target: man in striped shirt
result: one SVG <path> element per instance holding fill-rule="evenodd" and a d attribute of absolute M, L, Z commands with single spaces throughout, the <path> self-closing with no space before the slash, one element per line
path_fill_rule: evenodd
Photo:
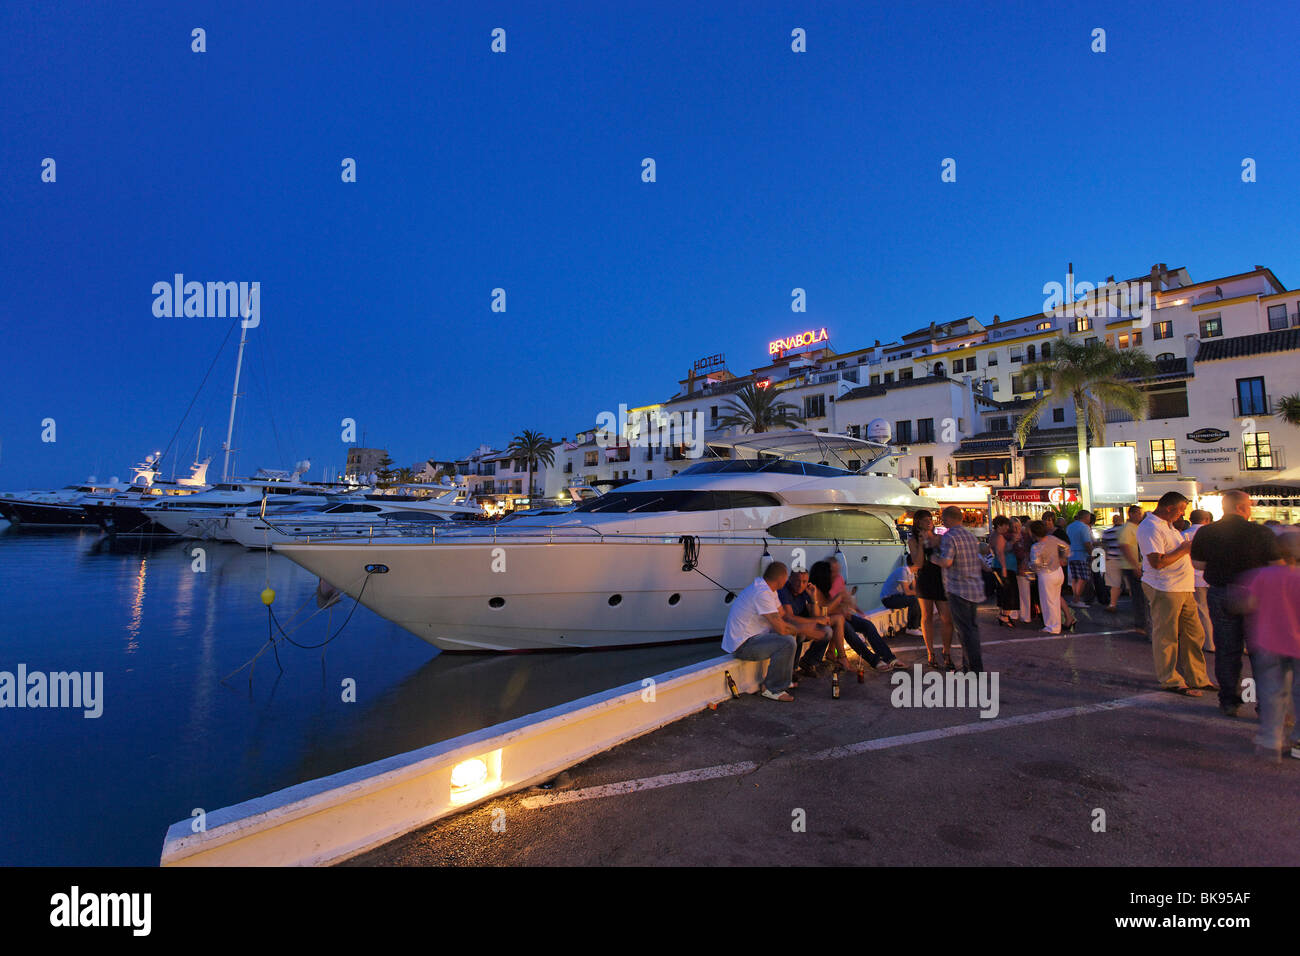
<path fill-rule="evenodd" d="M 932 555 L 930 559 L 942 569 L 943 582 L 955 631 L 963 647 L 964 670 L 978 673 L 983 671 L 977 616 L 978 605 L 986 598 L 983 576 L 984 565 L 980 558 L 978 541 L 972 533 L 963 526 L 961 508 L 949 505 L 941 514 L 941 521 L 947 530 L 942 537 L 938 554 Z"/>

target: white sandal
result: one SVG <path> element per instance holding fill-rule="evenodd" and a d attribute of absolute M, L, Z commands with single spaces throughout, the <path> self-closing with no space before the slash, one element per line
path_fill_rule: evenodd
<path fill-rule="evenodd" d="M 775 694 L 765 687 L 761 691 L 762 696 L 772 700 L 784 702 L 792 702 L 795 698 L 791 695 L 785 692 L 779 694 Z"/>

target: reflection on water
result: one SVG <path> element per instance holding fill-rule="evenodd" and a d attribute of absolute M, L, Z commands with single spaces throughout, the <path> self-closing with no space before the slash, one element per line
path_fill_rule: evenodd
<path fill-rule="evenodd" d="M 136 579 L 131 607 L 131 619 L 126 629 L 128 636 L 128 641 L 126 647 L 127 653 L 132 653 L 138 648 L 138 640 L 143 613 L 147 558 L 141 558 L 139 569 Z"/>
<path fill-rule="evenodd" d="M 522 655 L 446 655 L 361 607 L 334 641 L 310 651 L 280 641 L 251 667 L 240 668 L 267 646 L 270 622 L 258 595 L 267 584 L 276 590 L 276 616 L 299 644 L 319 644 L 338 629 L 353 607 L 349 600 L 322 611 L 315 606 L 316 578 L 282 558 L 214 542 L 110 547 L 93 531 L 22 535 L 0 529 L 0 579 L 7 583 L 0 609 L 0 669 L 103 671 L 104 716 L 88 721 L 77 711 L 18 709 L 1 711 L 0 758 L 9 799 L 0 802 L 0 864 L 156 864 L 167 826 L 201 807 L 208 811 L 316 777 L 426 745 L 716 655 L 714 642 L 629 651 L 543 653 Z M 356 703 L 344 702 L 342 686 L 355 680 Z"/>

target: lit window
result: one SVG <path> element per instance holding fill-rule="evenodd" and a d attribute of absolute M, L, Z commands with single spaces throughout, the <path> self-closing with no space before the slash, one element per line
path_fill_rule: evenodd
<path fill-rule="evenodd" d="M 1052 324 L 1049 320 L 1037 323 L 1036 330 L 1040 331 L 1049 330 L 1052 328 Z"/>
<path fill-rule="evenodd" d="M 1171 338 L 1173 334 L 1172 329 L 1172 321 L 1168 320 L 1157 322 L 1153 324 L 1153 339 L 1156 340 Z"/>
<path fill-rule="evenodd" d="M 1177 458 L 1174 439 L 1159 439 L 1151 441 L 1151 473 L 1172 473 L 1177 471 Z"/>
<path fill-rule="evenodd" d="M 1204 318 L 1200 320 L 1200 337 L 1203 338 L 1221 337 L 1223 333 L 1221 317 L 1217 315 L 1210 317 Z"/>
<path fill-rule="evenodd" d="M 1271 470 L 1274 466 L 1271 450 L 1270 436 L 1268 432 L 1248 432 L 1243 434 L 1244 458 L 1244 467 L 1248 470 Z"/>

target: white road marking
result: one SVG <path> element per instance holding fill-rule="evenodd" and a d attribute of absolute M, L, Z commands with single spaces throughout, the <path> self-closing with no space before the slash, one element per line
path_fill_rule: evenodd
<path fill-rule="evenodd" d="M 1039 641 L 1058 641 L 1080 637 L 1101 636 L 1137 633 L 1129 628 L 1128 630 L 1051 634 L 1037 634 L 1031 637 L 990 640 L 980 640 L 981 648 L 1008 643 L 1023 643 Z M 898 651 L 924 650 L 924 644 L 891 645 L 891 650 Z M 954 636 L 953 645 L 954 649 L 960 648 L 960 641 Z"/>
<path fill-rule="evenodd" d="M 741 775 L 757 769 L 758 764 L 748 761 L 732 764 L 720 765 L 694 770 L 655 776 L 576 790 L 542 794 L 523 798 L 522 805 L 529 809 L 646 790 L 705 780 Z"/>
<path fill-rule="evenodd" d="M 1133 697 L 1116 699 L 1093 704 L 1076 706 L 1006 718 L 982 719 L 975 722 L 900 735 L 863 741 L 854 744 L 838 746 L 809 755 L 803 759 L 822 760 L 959 736 L 1028 725 L 1088 714 L 1109 711 L 1143 704 L 1161 699 L 1165 692 L 1151 692 Z"/>
<path fill-rule="evenodd" d="M 997 718 L 930 730 L 863 741 L 808 754 L 777 759 L 781 763 L 831 759 L 969 734 L 1005 729 L 1145 704 L 1165 697 L 1164 692 L 1152 692 L 1136 696 L 1006 718 Z M 565 792 L 548 793 L 526 797 L 521 802 L 524 808 L 533 809 L 713 779 L 742 775 L 758 768 L 758 764 L 746 761 L 637 779 Z"/>

